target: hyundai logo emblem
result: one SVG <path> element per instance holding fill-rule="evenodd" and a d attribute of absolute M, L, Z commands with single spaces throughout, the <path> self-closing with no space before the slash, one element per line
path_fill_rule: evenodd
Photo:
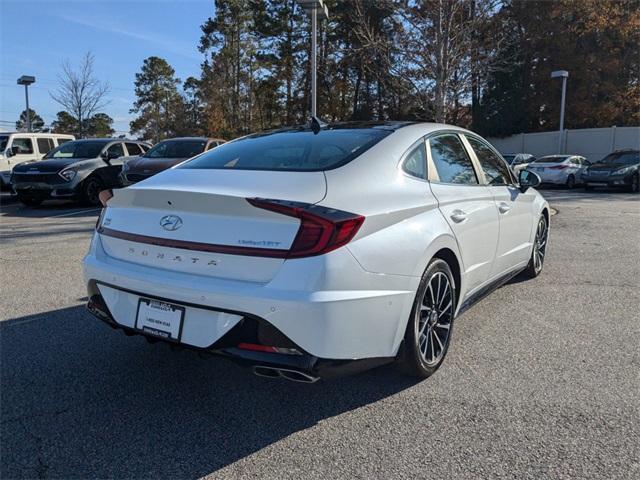
<path fill-rule="evenodd" d="M 183 224 L 182 220 L 179 216 L 173 215 L 168 215 L 160 218 L 160 225 L 166 230 L 170 231 L 174 231 L 180 228 Z"/>

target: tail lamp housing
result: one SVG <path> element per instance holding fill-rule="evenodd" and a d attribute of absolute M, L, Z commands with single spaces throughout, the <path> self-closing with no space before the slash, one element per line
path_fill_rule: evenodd
<path fill-rule="evenodd" d="M 345 245 L 352 240 L 364 222 L 365 217 L 348 212 L 311 204 L 270 199 L 252 198 L 246 200 L 252 205 L 256 207 L 300 219 L 300 225 L 295 238 L 289 250 L 285 253 L 284 258 L 301 258 L 325 254 Z"/>

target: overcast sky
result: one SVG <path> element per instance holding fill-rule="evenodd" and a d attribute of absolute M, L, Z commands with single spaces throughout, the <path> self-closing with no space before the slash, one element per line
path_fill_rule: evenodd
<path fill-rule="evenodd" d="M 76 66 L 89 49 L 95 56 L 95 70 L 98 77 L 111 85 L 110 104 L 103 110 L 115 120 L 114 127 L 119 133 L 128 133 L 131 116 L 129 111 L 134 100 L 134 79 L 145 58 L 153 55 L 165 58 L 174 68 L 180 79 L 198 75 L 203 57 L 196 48 L 201 34 L 200 26 L 214 11 L 213 0 L 0 0 L 0 130 L 13 130 L 20 113 L 24 108 L 24 88 L 15 83 L 20 75 L 34 75 L 37 82 L 30 87 L 30 105 L 49 125 L 62 108 L 51 99 L 48 92 L 55 89 L 63 60 L 68 59 Z"/>

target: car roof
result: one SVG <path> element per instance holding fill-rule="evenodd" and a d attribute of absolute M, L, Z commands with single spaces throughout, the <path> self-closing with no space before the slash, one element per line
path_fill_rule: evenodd
<path fill-rule="evenodd" d="M 220 140 L 224 141 L 225 140 L 221 138 L 207 137 L 199 136 L 195 136 L 193 137 L 179 137 L 167 138 L 157 143 L 160 143 L 166 141 L 174 141 L 178 140 L 179 141 L 209 141 L 213 140 L 216 141 L 220 141 Z"/>
<path fill-rule="evenodd" d="M 59 137 L 65 137 L 72 138 L 75 136 L 71 134 L 50 133 L 44 132 L 25 132 L 13 131 L 11 132 L 0 132 L 0 135 L 28 135 L 36 137 L 52 137 L 50 136 Z"/>

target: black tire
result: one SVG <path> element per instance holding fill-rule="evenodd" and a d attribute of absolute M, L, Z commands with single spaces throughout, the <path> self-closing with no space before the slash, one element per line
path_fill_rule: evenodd
<path fill-rule="evenodd" d="M 100 205 L 99 194 L 104 188 L 102 181 L 96 176 L 91 176 L 84 181 L 82 187 L 81 202 L 86 205 Z"/>
<path fill-rule="evenodd" d="M 546 251 L 548 239 L 548 222 L 545 215 L 541 215 L 537 225 L 533 248 L 530 260 L 525 270 L 525 274 L 530 278 L 536 278 L 542 271 L 546 255 Z"/>
<path fill-rule="evenodd" d="M 397 364 L 404 373 L 415 377 L 426 378 L 432 375 L 440 366 L 446 356 L 451 339 L 456 301 L 456 292 L 451 269 L 445 261 L 435 257 L 429 264 L 421 279 L 407 326 L 402 346 L 396 360 Z"/>
<path fill-rule="evenodd" d="M 39 206 L 44 200 L 43 198 L 35 196 L 30 196 L 23 194 L 18 194 L 17 197 L 18 199 L 23 205 L 33 207 Z"/>
<path fill-rule="evenodd" d="M 632 176 L 631 183 L 629 186 L 629 191 L 633 193 L 640 193 L 639 173 L 636 173 Z"/>
<path fill-rule="evenodd" d="M 573 189 L 575 186 L 575 176 L 572 174 L 570 174 L 567 179 L 566 182 L 566 187 L 569 189 Z"/>

